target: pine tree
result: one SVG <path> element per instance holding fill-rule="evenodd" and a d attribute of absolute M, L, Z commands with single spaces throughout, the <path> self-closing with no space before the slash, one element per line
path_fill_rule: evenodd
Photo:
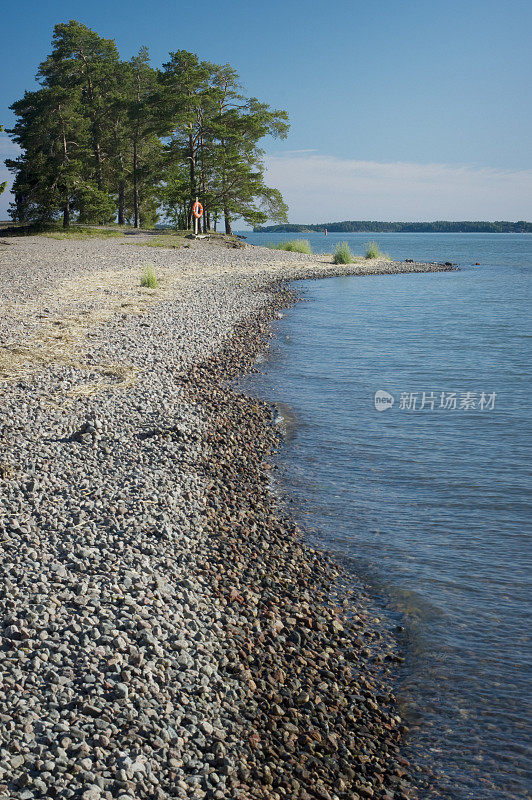
<path fill-rule="evenodd" d="M 170 53 L 170 61 L 164 64 L 159 80 L 158 108 L 159 134 L 170 137 L 167 153 L 170 157 L 185 162 L 189 172 L 189 206 L 187 214 L 187 227 L 191 227 L 192 219 L 192 206 L 199 191 L 197 172 L 198 160 L 202 145 L 206 115 L 205 103 L 208 103 L 209 73 L 207 65 L 199 61 L 197 55 L 182 50 Z"/>
<path fill-rule="evenodd" d="M 236 71 L 228 65 L 221 66 L 207 62 L 200 62 L 195 54 L 180 51 L 171 54 L 172 58 L 165 66 L 160 80 L 161 86 L 162 130 L 171 136 L 166 150 L 169 182 L 164 196 L 175 207 L 176 198 L 183 195 L 183 173 L 175 167 L 180 162 L 188 163 L 189 173 L 187 227 L 191 226 L 191 206 L 198 195 L 204 207 L 204 231 L 209 227 L 210 217 L 224 216 L 226 233 L 232 233 L 232 219 L 238 216 L 255 225 L 270 218 L 280 222 L 286 221 L 287 209 L 278 191 L 267 187 L 263 180 L 264 167 L 262 151 L 257 143 L 267 135 L 285 138 L 288 130 L 287 112 L 273 110 L 253 98 L 247 99 L 242 95 Z"/>
<path fill-rule="evenodd" d="M 109 142 L 107 152 L 109 170 L 108 168 L 110 190 L 115 200 L 117 219 L 118 225 L 124 225 L 126 221 L 127 197 L 129 173 L 129 152 L 130 148 L 129 139 L 129 105 L 131 101 L 131 94 L 128 90 L 130 79 L 130 65 L 126 62 L 120 62 L 117 66 L 117 75 L 118 79 L 109 100 L 106 124 L 109 129 Z"/>
<path fill-rule="evenodd" d="M 129 63 L 130 75 L 130 99 L 128 105 L 128 117 L 129 139 L 131 146 L 131 170 L 132 200 L 134 227 L 138 228 L 142 222 L 155 223 L 157 216 L 156 188 L 162 166 L 162 144 L 156 133 L 157 126 L 154 121 L 156 96 L 155 92 L 157 75 L 150 65 L 148 48 L 143 47 Z"/>
<path fill-rule="evenodd" d="M 112 149 L 112 131 L 108 123 L 110 110 L 117 91 L 119 72 L 119 56 L 114 40 L 104 39 L 81 23 L 71 19 L 70 23 L 55 25 L 52 43 L 53 47 L 52 53 L 40 66 L 38 74 L 42 79 L 45 86 L 62 88 L 66 90 L 81 90 L 84 106 L 90 122 L 90 139 L 92 154 L 92 169 L 98 192 L 109 195 L 111 170 L 108 160 L 109 153 Z M 79 211 L 82 221 L 108 221 L 101 216 L 103 196 L 98 196 L 96 202 Z"/>
<path fill-rule="evenodd" d="M 13 104 L 12 108 L 19 118 L 15 126 L 10 132 L 14 141 L 18 143 L 24 153 L 18 159 L 7 161 L 8 166 L 17 172 L 13 188 L 17 199 L 17 214 L 21 221 L 52 220 L 58 211 L 62 211 L 64 227 L 69 227 L 72 210 L 82 208 L 88 204 L 98 208 L 101 213 L 109 214 L 112 209 L 87 174 L 86 165 L 89 154 L 89 134 L 80 91 L 55 87 L 26 93 L 23 99 Z"/>
<path fill-rule="evenodd" d="M 261 139 L 268 135 L 285 139 L 288 131 L 288 117 L 285 111 L 272 110 L 268 105 L 251 98 L 242 105 L 223 103 L 214 126 L 215 138 L 213 148 L 216 153 L 214 160 L 217 203 L 223 210 L 226 234 L 232 233 L 232 219 L 238 215 L 253 226 L 270 218 L 278 222 L 287 222 L 287 209 L 278 190 L 272 189 L 264 184 L 264 152 L 258 146 Z"/>

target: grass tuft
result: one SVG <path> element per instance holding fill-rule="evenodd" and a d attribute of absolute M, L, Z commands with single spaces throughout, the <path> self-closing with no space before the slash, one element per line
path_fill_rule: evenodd
<path fill-rule="evenodd" d="M 365 255 L 366 259 L 373 259 L 390 260 L 390 257 L 386 254 L 382 253 L 379 248 L 377 243 L 374 241 L 370 241 L 367 245 L 366 253 Z"/>
<path fill-rule="evenodd" d="M 148 264 L 145 268 L 144 272 L 141 278 L 141 287 L 144 287 L 154 289 L 158 288 L 158 283 L 155 271 L 155 268 L 153 264 Z"/>
<path fill-rule="evenodd" d="M 309 241 L 304 239 L 296 239 L 268 245 L 271 249 L 283 250 L 290 252 L 296 252 L 306 254 L 312 254 L 312 250 Z"/>
<path fill-rule="evenodd" d="M 334 253 L 333 260 L 333 264 L 349 264 L 354 262 L 355 260 L 354 256 L 347 242 L 342 242 L 337 245 Z"/>

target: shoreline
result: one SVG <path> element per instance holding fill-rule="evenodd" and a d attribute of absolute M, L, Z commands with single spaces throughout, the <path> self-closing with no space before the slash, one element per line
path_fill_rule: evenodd
<path fill-rule="evenodd" d="M 264 463 L 281 442 L 272 417 L 270 404 L 232 391 L 226 384 L 252 369 L 255 355 L 265 351 L 270 325 L 279 312 L 300 299 L 281 284 L 270 286 L 271 302 L 240 326 L 221 353 L 190 377 L 193 398 L 211 409 L 206 441 L 210 440 L 215 464 L 225 463 L 224 477 L 211 487 L 216 509 L 228 502 L 227 484 L 239 488 L 228 497 L 242 509 L 246 507 L 249 522 L 258 529 L 251 542 L 242 540 L 247 520 L 239 520 L 239 532 L 229 533 L 232 515 L 212 515 L 208 523 L 213 535 L 222 537 L 223 564 L 238 551 L 238 569 L 222 575 L 217 583 L 220 597 L 240 605 L 240 615 L 247 617 L 246 629 L 252 629 L 256 619 L 265 616 L 271 619 L 240 662 L 229 666 L 229 671 L 248 672 L 246 706 L 252 711 L 253 723 L 245 730 L 245 738 L 256 743 L 246 755 L 252 778 L 257 781 L 234 787 L 236 797 L 362 798 L 371 797 L 410 798 L 411 784 L 399 748 L 406 729 L 398 716 L 391 678 L 377 673 L 376 664 L 402 662 L 396 648 L 382 642 L 380 633 L 359 617 L 351 599 L 342 609 L 336 590 L 344 572 L 329 555 L 310 546 L 268 486 L 270 465 Z M 266 601 L 250 579 L 263 573 L 275 575 L 275 590 L 269 581 Z M 234 429 L 245 431 L 238 445 L 227 448 L 226 439 Z M 272 775 L 272 750 L 278 776 Z M 296 679 L 289 680 L 290 671 L 296 671 Z M 239 580 L 239 572 L 245 572 L 246 580 Z M 211 392 L 218 381 L 214 402 Z M 263 652 L 275 647 L 275 655 Z M 261 559 L 259 570 L 252 563 Z"/>
<path fill-rule="evenodd" d="M 0 332 L 3 347 L 0 443 L 0 529 L 3 551 L 1 662 L 6 679 L 0 690 L 0 794 L 10 798 L 70 796 L 88 800 L 189 798 L 396 798 L 411 797 L 408 769 L 397 750 L 404 730 L 395 710 L 392 686 L 374 664 L 392 663 L 398 654 L 355 611 L 345 617 L 330 595 L 341 572 L 329 558 L 308 546 L 268 489 L 268 458 L 279 442 L 268 404 L 235 393 L 226 382 L 249 369 L 271 335 L 270 320 L 296 299 L 287 281 L 350 274 L 349 270 L 317 266 L 312 259 L 255 248 L 198 247 L 171 255 L 166 249 L 149 254 L 163 277 L 158 295 L 135 287 L 146 253 L 109 242 L 43 242 L 33 237 L 0 252 L 0 258 L 18 258 L 0 278 L 6 284 Z M 404 265 L 408 272 L 450 269 L 436 265 Z M 371 265 L 397 274 L 401 264 Z"/>

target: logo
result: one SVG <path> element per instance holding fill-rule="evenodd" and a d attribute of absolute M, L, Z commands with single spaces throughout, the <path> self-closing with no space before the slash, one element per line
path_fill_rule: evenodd
<path fill-rule="evenodd" d="M 387 392 L 383 390 L 379 390 L 375 393 L 374 400 L 374 404 L 377 411 L 381 412 L 389 409 L 393 407 L 394 401 L 394 396 Z"/>

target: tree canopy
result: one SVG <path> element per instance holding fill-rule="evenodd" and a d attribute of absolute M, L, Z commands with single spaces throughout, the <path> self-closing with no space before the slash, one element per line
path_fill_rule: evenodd
<path fill-rule="evenodd" d="M 37 75 L 41 86 L 11 105 L 17 122 L 8 132 L 21 149 L 20 157 L 5 162 L 15 175 L 13 190 L 15 198 L 9 213 L 18 222 L 51 221 L 61 217 L 66 228 L 73 219 L 86 223 L 130 222 L 136 227 L 153 225 L 162 213 L 177 226 L 187 228 L 192 225 L 192 206 L 197 196 L 204 207 L 203 230 L 211 229 L 222 219 L 228 234 L 236 217 L 258 226 L 269 220 L 286 223 L 287 209 L 278 190 L 264 184 L 264 153 L 259 144 L 267 136 L 286 138 L 289 126 L 287 113 L 244 95 L 236 71 L 230 66 L 201 61 L 196 54 L 181 50 L 169 53 L 169 59 L 159 70 L 151 67 L 147 46 L 128 61 L 121 60 L 114 40 L 105 39 L 81 23 L 73 20 L 55 26 L 50 55 L 41 63 Z"/>

